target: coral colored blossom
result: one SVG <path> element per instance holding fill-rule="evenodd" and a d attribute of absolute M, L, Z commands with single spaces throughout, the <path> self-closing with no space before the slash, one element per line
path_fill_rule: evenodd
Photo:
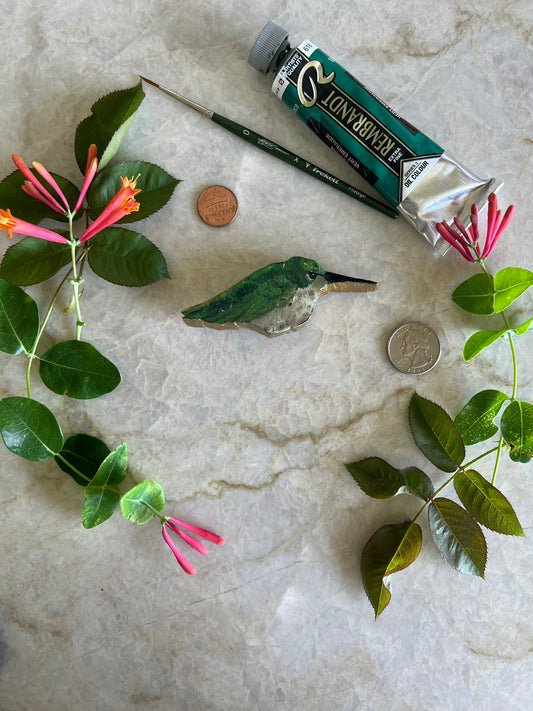
<path fill-rule="evenodd" d="M 185 572 L 191 575 L 195 574 L 196 570 L 177 548 L 173 542 L 167 530 L 168 529 L 182 538 L 189 545 L 200 553 L 204 555 L 208 553 L 207 549 L 201 542 L 194 538 L 181 528 L 185 528 L 199 536 L 218 545 L 224 544 L 224 539 L 212 532 L 171 517 L 163 519 L 162 532 L 163 538 L 170 548 L 179 564 Z"/>
<path fill-rule="evenodd" d="M 483 249 L 479 245 L 480 236 L 479 231 L 479 214 L 477 205 L 473 204 L 471 208 L 470 220 L 471 224 L 467 230 L 458 218 L 454 218 L 455 229 L 445 221 L 436 225 L 439 234 L 467 260 L 472 262 L 483 260 L 493 251 L 497 241 L 510 222 L 515 210 L 514 205 L 509 206 L 504 215 L 498 210 L 497 197 L 495 193 L 490 193 L 488 200 L 487 223 L 487 231 Z"/>
<path fill-rule="evenodd" d="M 118 191 L 94 222 L 84 231 L 79 240 L 80 243 L 85 242 L 99 232 L 115 223 L 123 217 L 131 213 L 139 210 L 140 204 L 134 198 L 141 190 L 135 187 L 138 176 L 134 179 L 121 177 L 122 185 Z"/>
<path fill-rule="evenodd" d="M 6 210 L 0 209 L 0 230 L 7 231 L 9 239 L 12 237 L 13 232 L 26 236 L 35 237 L 53 242 L 62 243 L 68 243 L 69 239 L 57 233 L 22 220 L 12 215 L 9 209 Z"/>

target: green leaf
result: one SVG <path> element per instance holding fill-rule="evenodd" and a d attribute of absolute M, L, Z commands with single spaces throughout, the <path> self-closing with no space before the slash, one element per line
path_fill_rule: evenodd
<path fill-rule="evenodd" d="M 20 171 L 16 170 L 0 182 L 0 209 L 10 209 L 12 215 L 29 222 L 36 224 L 47 218 L 67 223 L 68 217 L 62 213 L 58 213 L 50 208 L 40 201 L 30 196 L 21 189 L 26 179 Z M 54 173 L 50 172 L 63 192 L 70 206 L 74 207 L 79 196 L 79 190 L 72 182 Z M 34 169 L 33 174 L 38 178 L 59 202 L 63 206 L 55 193 Z"/>
<path fill-rule="evenodd" d="M 162 514 L 165 504 L 165 500 L 163 490 L 157 482 L 150 480 L 145 480 L 123 495 L 121 501 L 121 508 L 123 516 L 128 520 L 138 524 L 142 524 L 146 523 L 152 519 L 154 514 L 149 507 Z"/>
<path fill-rule="evenodd" d="M 494 277 L 494 287 L 495 291 L 494 304 L 494 309 L 497 314 L 505 309 L 533 284 L 533 272 L 522 268 L 509 267 L 501 270 Z"/>
<path fill-rule="evenodd" d="M 91 239 L 91 244 L 88 256 L 89 263 L 94 272 L 107 281 L 123 286 L 137 287 L 144 286 L 169 277 L 164 257 L 157 247 L 145 237 L 133 231 L 112 227 L 104 230 Z"/>
<path fill-rule="evenodd" d="M 27 237 L 7 248 L 0 266 L 0 276 L 11 284 L 18 286 L 27 286 L 39 283 L 53 276 L 63 267 L 71 261 L 71 249 L 69 245 L 50 242 L 45 240 L 32 237 Z"/>
<path fill-rule="evenodd" d="M 121 381 L 120 373 L 114 364 L 98 352 L 96 348 L 89 343 L 75 340 L 70 340 L 56 344 L 46 351 L 40 358 L 40 375 L 45 385 L 55 393 L 78 399 L 90 399 L 99 397 L 115 389 Z"/>
<path fill-rule="evenodd" d="M 0 432 L 7 449 L 25 459 L 38 462 L 48 460 L 61 451 L 63 444 L 63 439 L 59 425 L 55 417 L 49 409 L 40 403 L 32 399 L 20 397 L 10 397 L 0 400 Z"/>
<path fill-rule="evenodd" d="M 469 313 L 480 314 L 494 314 L 494 288 L 492 279 L 483 273 L 472 276 L 457 287 L 452 294 L 451 298 L 458 306 Z"/>
<path fill-rule="evenodd" d="M 446 498 L 435 498 L 429 507 L 428 514 L 430 530 L 434 541 L 443 558 L 459 572 L 476 575 L 484 577 L 487 555 L 487 549 L 483 532 L 473 517 L 454 501 Z"/>
<path fill-rule="evenodd" d="M 127 445 L 123 444 L 105 458 L 94 477 L 85 489 L 85 495 L 82 513 L 82 523 L 85 529 L 89 529 L 101 524 L 111 516 L 118 505 L 120 498 L 120 492 L 118 485 L 124 480 L 128 459 Z"/>
<path fill-rule="evenodd" d="M 138 176 L 136 187 L 142 191 L 137 197 L 139 204 L 139 211 L 131 213 L 120 220 L 121 224 L 141 220 L 156 212 L 167 203 L 179 181 L 155 164 L 139 161 L 131 161 L 108 167 L 96 176 L 87 194 L 87 202 L 90 208 L 89 215 L 93 221 L 100 214 L 121 187 L 121 177 L 127 177 L 134 178 Z"/>
<path fill-rule="evenodd" d="M 525 322 L 515 329 L 514 329 L 516 334 L 518 335 L 522 335 L 533 328 L 533 318 L 530 318 Z"/>
<path fill-rule="evenodd" d="M 502 434 L 506 443 L 510 448 L 509 456 L 513 461 L 521 463 L 528 463 L 533 456 L 533 405 L 527 402 L 521 401 L 513 401 L 503 412 L 500 425 Z"/>
<path fill-rule="evenodd" d="M 39 317 L 37 305 L 32 298 L 17 286 L 13 286 L 0 278 L 0 351 L 12 354 L 29 353 L 35 342 L 39 328 Z"/>
<path fill-rule="evenodd" d="M 465 454 L 465 448 L 461 435 L 449 415 L 437 404 L 414 393 L 410 402 L 409 415 L 410 424 L 413 436 L 417 445 L 424 454 L 436 467 L 446 472 L 453 472 L 463 461 Z"/>
<path fill-rule="evenodd" d="M 82 486 L 86 486 L 93 478 L 104 460 L 110 453 L 108 446 L 102 441 L 95 437 L 83 433 L 73 435 L 66 440 L 60 453 L 56 455 L 55 460 L 59 468 L 71 476 L 76 482 Z"/>
<path fill-rule="evenodd" d="M 405 493 L 416 495 L 427 501 L 433 495 L 434 489 L 431 481 L 425 473 L 415 467 L 403 469 L 396 469 L 382 459 L 376 457 L 372 457 L 353 463 L 345 464 L 347 469 L 364 492 L 371 497 L 382 499 Z"/>
<path fill-rule="evenodd" d="M 465 507 L 479 523 L 490 529 L 503 534 L 523 536 L 524 532 L 509 501 L 500 491 L 480 474 L 472 469 L 456 474 L 454 481 L 454 486 L 458 496 Z"/>
<path fill-rule="evenodd" d="M 115 154 L 133 122 L 137 110 L 144 97 L 141 81 L 136 86 L 123 90 L 113 92 L 103 97 L 93 104 L 91 108 L 92 114 L 81 122 L 77 127 L 75 139 L 75 154 L 80 171 L 85 172 L 88 150 L 91 144 L 96 144 L 98 150 L 99 164 L 99 170 L 103 169 Z"/>
<path fill-rule="evenodd" d="M 477 332 L 470 336 L 466 342 L 463 351 L 463 357 L 465 361 L 469 361 L 478 355 L 483 350 L 489 346 L 494 342 L 504 336 L 508 331 L 506 329 L 499 331 L 494 331 L 490 330 Z"/>
<path fill-rule="evenodd" d="M 488 439 L 498 431 L 498 427 L 492 422 L 499 412 L 503 404 L 508 398 L 503 392 L 492 389 L 488 389 L 475 394 L 456 416 L 454 421 L 464 441 L 465 445 L 472 445 Z"/>
<path fill-rule="evenodd" d="M 456 288 L 452 295 L 452 299 L 456 304 L 469 313 L 482 314 L 486 315 L 501 312 L 506 308 L 533 284 L 533 272 L 523 268 L 508 267 L 500 271 L 492 278 L 485 273 L 472 276 Z"/>
<path fill-rule="evenodd" d="M 421 548 L 422 540 L 422 533 L 419 525 L 408 520 L 403 523 L 386 525 L 379 528 L 369 540 L 362 551 L 361 564 L 362 578 L 366 593 L 374 609 L 376 619 L 390 602 L 389 576 L 407 567 L 416 560 Z"/>

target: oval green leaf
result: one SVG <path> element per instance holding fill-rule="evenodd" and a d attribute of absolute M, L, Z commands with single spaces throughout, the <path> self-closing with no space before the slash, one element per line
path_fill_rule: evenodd
<path fill-rule="evenodd" d="M 494 304 L 494 311 L 498 313 L 504 310 L 512 303 L 523 293 L 533 285 L 533 272 L 526 269 L 513 267 L 509 267 L 501 270 L 494 276 L 494 287 L 495 291 Z"/>
<path fill-rule="evenodd" d="M 49 242 L 45 240 L 32 237 L 27 237 L 20 241 L 10 246 L 4 255 L 0 268 L 0 276 L 11 284 L 19 286 L 27 286 L 39 283 L 53 276 L 63 267 L 71 261 L 71 249 L 69 245 Z"/>
<path fill-rule="evenodd" d="M 16 170 L 0 182 L 0 208 L 10 210 L 13 215 L 32 223 L 37 224 L 47 218 L 67 223 L 68 219 L 64 214 L 56 212 L 41 202 L 25 193 L 21 188 L 26 179 L 20 171 Z M 53 176 L 66 197 L 68 203 L 73 209 L 79 196 L 79 189 L 68 180 L 52 172 Z M 41 181 L 43 180 L 34 169 L 33 174 Z"/>
<path fill-rule="evenodd" d="M 487 555 L 487 549 L 483 532 L 473 517 L 465 510 L 452 500 L 445 498 L 435 498 L 429 507 L 428 514 L 430 530 L 434 541 L 443 558 L 459 572 L 476 575 L 484 577 Z"/>
<path fill-rule="evenodd" d="M 10 397 L 0 400 L 0 432 L 7 449 L 21 457 L 31 461 L 39 462 L 48 460 L 60 452 L 63 446 L 63 437 L 58 423 L 54 415 L 47 407 L 32 399 L 20 397 Z"/>
<path fill-rule="evenodd" d="M 435 403 L 414 393 L 410 402 L 409 417 L 412 434 L 417 445 L 424 454 L 436 467 L 446 472 L 453 472 L 463 461 L 465 454 L 464 442 L 456 426 L 444 409 Z"/>
<path fill-rule="evenodd" d="M 464 506 L 480 524 L 499 533 L 510 535 L 524 536 L 524 532 L 511 505 L 507 499 L 494 485 L 489 482 L 480 474 L 472 469 L 456 474 L 454 481 L 454 486 L 458 496 Z"/>
<path fill-rule="evenodd" d="M 99 161 L 99 170 L 103 169 L 115 154 L 133 122 L 136 112 L 144 97 L 141 81 L 138 84 L 130 88 L 113 92 L 97 100 L 91 108 L 92 113 L 78 125 L 75 138 L 75 153 L 77 162 L 81 172 L 85 171 L 89 146 L 93 143 L 97 145 Z"/>
<path fill-rule="evenodd" d="M 142 191 L 136 198 L 139 203 L 139 211 L 131 213 L 120 220 L 121 224 L 141 220 L 153 214 L 165 205 L 172 195 L 175 188 L 180 181 L 155 164 L 141 161 L 132 161 L 109 166 L 98 175 L 93 182 L 87 194 L 87 201 L 90 209 L 89 215 L 94 221 L 114 196 L 121 185 L 121 177 L 127 177 L 134 178 L 138 176 L 136 187 Z"/>
<path fill-rule="evenodd" d="M 404 469 L 396 469 L 381 458 L 373 457 L 344 465 L 364 492 L 371 497 L 382 499 L 392 497 L 399 494 L 413 494 L 427 501 L 432 496 L 434 491 L 432 483 L 428 476 L 416 467 L 412 467 Z"/>
<path fill-rule="evenodd" d="M 113 227 L 106 229 L 92 238 L 88 258 L 89 264 L 96 274 L 107 281 L 123 286 L 136 287 L 144 286 L 169 277 L 165 260 L 162 254 L 156 246 L 145 237 L 132 231 L 119 228 Z"/>
<path fill-rule="evenodd" d="M 152 480 L 145 480 L 123 495 L 121 501 L 121 508 L 123 516 L 128 520 L 138 524 L 142 524 L 146 523 L 152 519 L 154 515 L 152 509 L 162 514 L 165 504 L 165 499 L 162 487 L 156 482 Z"/>
<path fill-rule="evenodd" d="M 465 361 L 469 361 L 478 355 L 483 350 L 509 332 L 505 329 L 500 331 L 492 331 L 490 330 L 477 332 L 470 336 L 466 342 L 463 351 L 463 357 Z"/>
<path fill-rule="evenodd" d="M 498 427 L 493 422 L 503 404 L 509 398 L 502 392 L 497 390 L 489 389 L 475 394 L 456 416 L 454 421 L 466 445 L 472 445 L 488 439 L 498 431 Z"/>
<path fill-rule="evenodd" d="M 513 461 L 521 463 L 528 463 L 533 456 L 533 405 L 527 402 L 521 401 L 513 401 L 505 410 L 502 416 L 500 425 L 502 434 L 506 443 L 510 448 L 509 456 Z"/>
<path fill-rule="evenodd" d="M 127 445 L 123 444 L 105 458 L 91 482 L 86 486 L 82 515 L 82 523 L 85 529 L 92 528 L 102 523 L 110 517 L 118 505 L 120 498 L 120 492 L 118 485 L 124 480 L 128 459 Z"/>
<path fill-rule="evenodd" d="M 362 579 L 366 593 L 374 609 L 376 619 L 390 602 L 389 576 L 407 567 L 415 561 L 420 551 L 422 542 L 422 533 L 419 525 L 408 520 L 402 523 L 386 525 L 377 530 L 367 543 L 362 551 L 361 564 Z"/>
<path fill-rule="evenodd" d="M 20 288 L 0 279 L 0 350 L 10 354 L 29 353 L 34 345 L 39 328 L 39 319 L 38 308 L 34 300 Z"/>
<path fill-rule="evenodd" d="M 487 315 L 494 313 L 494 287 L 492 279 L 484 273 L 472 276 L 457 287 L 452 294 L 451 298 L 462 309 L 470 313 Z"/>
<path fill-rule="evenodd" d="M 114 364 L 98 352 L 96 348 L 89 343 L 75 340 L 60 342 L 53 346 L 40 357 L 40 375 L 45 385 L 55 393 L 78 399 L 92 399 L 108 393 L 116 388 L 121 380 L 120 373 Z"/>
<path fill-rule="evenodd" d="M 60 453 L 56 455 L 55 460 L 60 469 L 70 475 L 76 482 L 82 486 L 86 486 L 94 477 L 103 461 L 110 453 L 108 446 L 98 438 L 85 434 L 82 433 L 73 435 L 66 440 Z"/>
<path fill-rule="evenodd" d="M 522 335 L 533 328 L 533 318 L 530 318 L 522 324 L 515 329 L 514 329 L 516 334 L 518 335 Z"/>

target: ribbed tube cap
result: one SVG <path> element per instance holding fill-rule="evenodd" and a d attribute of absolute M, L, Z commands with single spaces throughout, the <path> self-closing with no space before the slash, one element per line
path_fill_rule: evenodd
<path fill-rule="evenodd" d="M 288 32 L 274 23 L 270 21 L 262 30 L 253 46 L 248 58 L 248 63 L 260 72 L 265 74 L 274 69 L 276 60 L 282 50 L 288 46 Z"/>

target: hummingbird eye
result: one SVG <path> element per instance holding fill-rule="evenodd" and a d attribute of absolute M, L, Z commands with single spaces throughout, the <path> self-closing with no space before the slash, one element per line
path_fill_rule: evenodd
<path fill-rule="evenodd" d="M 309 271 L 311 272 L 307 272 L 307 276 L 308 276 L 310 280 L 314 280 L 316 278 L 317 274 L 315 272 Z"/>

